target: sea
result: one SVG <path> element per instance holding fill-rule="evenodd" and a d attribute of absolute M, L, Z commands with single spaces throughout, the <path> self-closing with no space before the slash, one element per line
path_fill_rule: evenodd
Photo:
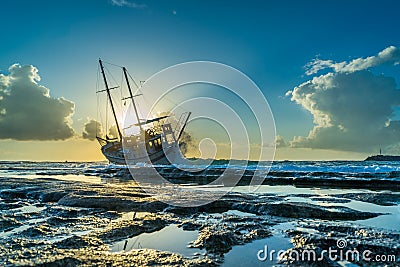
<path fill-rule="evenodd" d="M 379 216 L 369 218 L 345 219 L 328 221 L 323 219 L 293 216 L 273 217 L 281 222 L 270 228 L 271 236 L 234 245 L 224 254 L 222 259 L 213 261 L 216 265 L 229 266 L 276 266 L 277 260 L 269 263 L 261 262 L 256 257 L 258 251 L 267 244 L 277 250 L 285 250 L 293 248 L 293 234 L 301 234 L 306 240 L 318 242 L 332 238 L 344 237 L 364 247 L 379 245 L 385 253 L 394 253 L 399 256 L 395 264 L 400 262 L 400 244 L 398 240 L 400 233 L 400 205 L 399 201 L 400 169 L 400 162 L 356 161 L 276 161 L 271 163 L 245 162 L 234 164 L 226 160 L 214 160 L 211 165 L 181 166 L 176 167 L 186 169 L 204 169 L 201 175 L 215 175 L 215 170 L 236 169 L 244 169 L 249 172 L 260 168 L 271 183 L 258 186 L 257 190 L 248 192 L 246 186 L 238 186 L 229 189 L 234 195 L 236 205 L 259 207 L 267 203 L 284 207 L 286 202 L 305 211 L 310 207 L 320 207 L 325 212 L 347 212 L 352 211 L 370 213 L 375 213 Z M 49 247 L 72 238 L 77 239 L 97 233 L 98 237 L 108 229 L 108 224 L 115 226 L 122 220 L 127 220 L 126 224 L 131 223 L 142 215 L 146 216 L 147 212 L 125 211 L 116 215 L 107 211 L 100 212 L 82 207 L 66 207 L 56 202 L 43 203 L 32 199 L 18 199 L 18 179 L 26 190 L 29 186 L 40 186 L 41 182 L 47 189 L 50 183 L 69 182 L 76 184 L 89 183 L 93 186 L 76 186 L 82 190 L 87 190 L 87 195 L 102 192 L 97 185 L 112 183 L 125 186 L 130 177 L 122 174 L 127 173 L 127 166 L 116 165 L 105 162 L 46 162 L 24 161 L 0 161 L 0 224 L 0 266 L 29 265 L 39 264 L 43 261 L 42 254 L 49 253 Z M 189 219 L 184 214 L 176 213 L 172 223 L 157 231 L 149 232 L 114 240 L 112 236 L 103 240 L 109 251 L 101 257 L 112 257 L 116 261 L 122 256 L 129 257 L 129 251 L 137 249 L 152 249 L 158 251 L 167 251 L 184 256 L 188 262 L 212 255 L 203 248 L 193 248 L 193 242 L 201 236 L 200 232 L 209 227 L 244 225 L 241 231 L 253 233 L 251 229 L 263 219 L 268 226 L 270 217 L 253 213 L 232 209 L 221 213 L 209 212 L 195 213 L 189 218 L 192 225 L 198 224 L 203 226 L 196 229 L 185 229 L 181 226 Z M 161 174 L 172 166 L 155 166 Z M 378 188 L 362 186 L 366 184 L 385 185 Z M 63 217 L 63 213 L 76 214 L 76 218 Z M 286 179 L 292 181 L 286 184 L 272 183 Z M 132 168 L 143 169 L 150 166 L 139 164 Z M 161 221 L 166 214 L 161 212 L 157 215 Z M 243 194 L 249 194 L 248 202 L 241 204 L 246 198 Z M 103 196 L 113 196 L 114 192 L 108 191 Z M 295 183 L 296 178 L 304 182 L 300 185 Z M 8 192 L 13 193 L 16 199 L 10 198 Z M 354 234 L 345 229 L 356 229 Z M 13 184 L 7 184 L 4 180 L 10 180 Z M 219 187 L 209 190 L 225 190 Z M 54 260 L 50 257 L 45 260 L 51 262 Z M 5 185 L 9 188 L 1 188 L 1 184 Z M 59 249 L 59 253 L 68 253 Z M 71 219 L 76 221 L 68 224 Z M 115 186 L 117 194 L 119 187 Z M 251 199 L 257 199 L 255 203 Z"/>
<path fill-rule="evenodd" d="M 307 177 L 311 179 L 327 178 L 341 180 L 345 179 L 380 180 L 387 180 L 400 181 L 400 162 L 355 161 L 278 161 L 268 164 L 260 164 L 257 162 L 240 163 L 236 165 L 230 163 L 226 160 L 214 160 L 210 166 L 205 166 L 197 165 L 194 167 L 205 169 L 211 172 L 216 169 L 225 169 L 225 168 L 253 170 L 259 168 L 266 170 L 265 176 L 269 178 L 298 177 Z M 116 165 L 105 162 L 46 162 L 24 161 L 0 161 L 0 177 L 27 178 L 50 178 L 66 180 L 93 181 L 102 178 L 110 178 L 119 176 L 117 170 L 127 168 L 127 166 Z M 171 166 L 163 166 L 160 165 L 156 167 L 160 170 L 164 167 L 167 169 Z M 192 166 L 178 166 L 186 169 Z M 139 168 L 143 166 L 139 164 L 133 167 Z"/>

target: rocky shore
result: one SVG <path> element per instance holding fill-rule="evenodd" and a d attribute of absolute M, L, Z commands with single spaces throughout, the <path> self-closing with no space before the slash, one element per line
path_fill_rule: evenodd
<path fill-rule="evenodd" d="M 277 225 L 288 224 L 294 226 L 280 231 L 293 244 L 282 257 L 280 264 L 321 265 L 321 262 L 301 261 L 293 262 L 289 256 L 292 250 L 311 248 L 322 250 L 330 246 L 334 247 L 339 239 L 346 238 L 349 248 L 356 248 L 360 250 L 370 249 L 376 254 L 385 254 L 395 255 L 397 261 L 384 263 L 393 266 L 400 263 L 400 233 L 359 225 L 352 222 L 374 218 L 387 214 L 383 212 L 360 211 L 343 205 L 353 201 L 393 208 L 400 203 L 400 194 L 385 192 L 360 192 L 335 195 L 299 194 L 280 194 L 266 193 L 250 194 L 235 192 L 230 192 L 217 201 L 201 207 L 189 208 L 171 206 L 155 199 L 146 193 L 133 182 L 103 183 L 87 183 L 45 179 L 0 178 L 0 205 L 1 209 L 0 226 L 0 266 L 35 266 L 127 266 L 152 266 L 156 265 L 173 266 L 215 266 L 223 264 L 225 255 L 235 246 L 242 246 L 257 240 L 265 240 L 274 235 Z M 118 252 L 111 252 L 110 247 L 117 242 L 121 242 L 148 233 L 158 233 L 170 225 L 175 225 L 184 231 L 198 231 L 197 237 L 186 246 L 203 252 L 190 256 L 143 247 L 137 247 L 127 250 L 126 245 Z M 325 259 L 324 264 L 337 266 L 340 262 Z M 364 266 L 365 261 L 353 262 Z M 249 257 L 256 257 L 256 252 Z"/>

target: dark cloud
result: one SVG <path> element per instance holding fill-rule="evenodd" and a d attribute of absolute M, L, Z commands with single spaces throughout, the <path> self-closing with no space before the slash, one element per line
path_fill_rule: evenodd
<path fill-rule="evenodd" d="M 182 154 L 185 156 L 186 156 L 190 153 L 197 153 L 198 151 L 197 143 L 196 141 L 189 132 L 187 132 L 183 131 L 178 143 Z"/>
<path fill-rule="evenodd" d="M 51 98 L 49 89 L 36 83 L 41 80 L 38 74 L 38 69 L 31 65 L 20 66 L 19 64 L 14 64 L 9 69 L 9 75 L 0 74 L 0 139 L 31 140 L 62 140 L 70 138 L 74 135 L 74 131 L 71 127 L 71 117 L 74 112 L 74 103 L 63 98 Z"/>
<path fill-rule="evenodd" d="M 394 114 L 393 108 L 400 105 L 400 91 L 396 88 L 395 79 L 381 75 L 377 76 L 366 70 L 358 71 L 329 73 L 315 78 L 300 85 L 289 92 L 291 99 L 312 113 L 315 125 L 307 137 L 295 137 L 291 143 L 292 147 L 303 147 L 368 152 L 375 150 L 380 147 L 391 145 L 400 142 L 400 121 L 393 120 Z"/>
<path fill-rule="evenodd" d="M 97 136 L 101 137 L 103 136 L 101 123 L 93 119 L 89 121 L 84 125 L 84 131 L 82 132 L 82 136 L 84 139 L 88 139 L 92 141 L 96 139 Z"/>
<path fill-rule="evenodd" d="M 276 136 L 276 140 L 275 142 L 276 148 L 280 148 L 287 147 L 287 144 L 282 136 L 278 135 Z"/>

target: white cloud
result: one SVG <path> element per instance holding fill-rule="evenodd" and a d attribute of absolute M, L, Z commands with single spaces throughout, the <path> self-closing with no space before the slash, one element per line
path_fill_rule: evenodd
<path fill-rule="evenodd" d="M 0 74 L 0 139 L 31 140 L 63 140 L 74 136 L 74 131 L 71 127 L 71 117 L 74 112 L 74 103 L 63 98 L 51 98 L 49 89 L 36 83 L 41 80 L 38 74 L 38 69 L 31 65 L 20 66 L 19 64 L 14 64 L 9 69 L 9 75 Z"/>
<path fill-rule="evenodd" d="M 140 9 L 148 7 L 144 4 L 137 4 L 137 3 L 124 0 L 111 0 L 112 5 L 118 6 L 121 7 L 127 7 Z"/>
<path fill-rule="evenodd" d="M 112 125 L 109 129 L 108 132 L 108 136 L 111 138 L 117 138 L 119 137 L 118 130 L 116 125 Z"/>
<path fill-rule="evenodd" d="M 400 50 L 395 47 L 388 47 L 375 56 L 355 59 L 349 62 L 334 63 L 330 60 L 315 62 L 309 65 L 308 70 L 310 74 L 327 67 L 331 68 L 335 71 L 311 79 L 287 92 L 291 96 L 291 100 L 302 106 L 313 115 L 314 125 L 307 137 L 296 137 L 289 143 L 293 147 L 298 147 L 367 152 L 376 151 L 379 147 L 392 146 L 400 141 L 400 121 L 394 120 L 394 108 L 400 106 L 400 93 L 393 78 L 380 75 L 375 75 L 366 69 L 379 65 L 398 62 L 400 58 Z"/>
<path fill-rule="evenodd" d="M 317 73 L 321 70 L 328 68 L 331 68 L 333 64 L 334 64 L 332 60 L 324 60 L 316 59 L 310 62 L 305 66 L 307 75 L 312 75 Z"/>
<path fill-rule="evenodd" d="M 353 72 L 367 69 L 376 66 L 384 64 L 391 64 L 395 65 L 399 64 L 400 60 L 400 49 L 394 46 L 390 46 L 380 52 L 376 56 L 372 56 L 364 58 L 358 58 L 353 60 L 349 62 L 345 61 L 341 62 L 335 62 L 331 60 L 326 60 L 316 59 L 306 65 L 306 74 L 311 75 L 315 74 L 324 69 L 332 69 L 336 72 Z"/>

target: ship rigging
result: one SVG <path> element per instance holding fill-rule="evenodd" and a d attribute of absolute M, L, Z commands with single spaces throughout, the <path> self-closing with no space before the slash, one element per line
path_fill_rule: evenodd
<path fill-rule="evenodd" d="M 141 119 L 139 115 L 139 109 L 137 104 L 135 98 L 143 94 L 133 94 L 129 77 L 138 88 L 137 84 L 133 79 L 125 67 L 121 67 L 123 75 L 129 94 L 127 97 L 121 97 L 121 101 L 131 100 L 134 114 L 127 113 L 125 116 L 134 116 L 137 122 L 124 128 L 122 128 L 118 118 L 114 100 L 111 94 L 111 90 L 119 88 L 119 86 L 111 87 L 109 85 L 103 61 L 99 59 L 99 67 L 105 89 L 96 89 L 97 94 L 106 93 L 107 102 L 110 106 L 111 111 L 116 130 L 116 136 L 113 136 L 96 134 L 96 137 L 101 146 L 101 150 L 104 156 L 112 163 L 117 164 L 130 165 L 138 163 L 150 163 L 154 165 L 161 165 L 170 164 L 182 156 L 179 149 L 179 140 L 181 137 L 191 113 L 187 112 L 182 113 L 179 119 L 173 127 L 170 119 L 171 114 L 151 118 Z M 131 127 L 138 127 L 137 133 L 127 133 Z M 106 129 L 107 127 L 107 118 L 106 120 Z"/>

